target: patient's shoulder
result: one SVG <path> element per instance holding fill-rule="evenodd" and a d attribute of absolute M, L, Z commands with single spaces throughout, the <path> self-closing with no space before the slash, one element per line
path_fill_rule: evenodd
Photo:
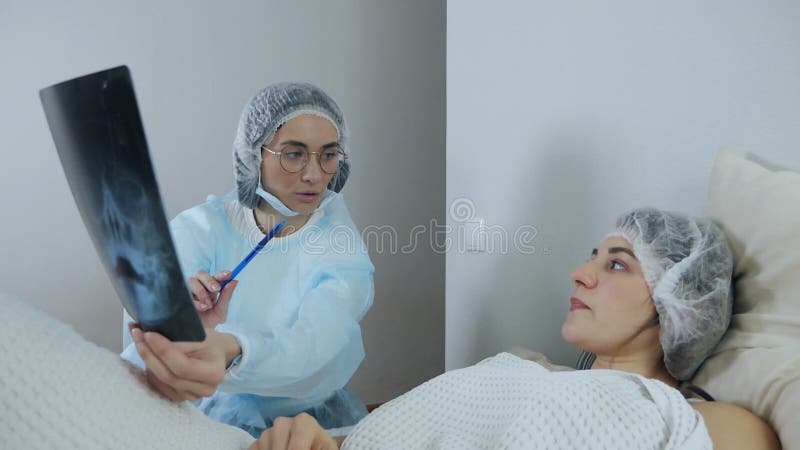
<path fill-rule="evenodd" d="M 763 420 L 746 409 L 733 404 L 721 402 L 700 402 L 691 404 L 702 416 L 706 425 L 715 448 L 730 449 L 751 449 L 755 450 L 762 449 L 767 450 L 780 449 L 781 445 L 773 429 Z"/>
<path fill-rule="evenodd" d="M 520 358 L 534 362 L 542 366 L 549 371 L 553 372 L 570 371 L 574 371 L 574 368 L 555 364 L 550 361 L 548 357 L 541 353 L 519 346 L 514 346 L 507 352 Z"/>

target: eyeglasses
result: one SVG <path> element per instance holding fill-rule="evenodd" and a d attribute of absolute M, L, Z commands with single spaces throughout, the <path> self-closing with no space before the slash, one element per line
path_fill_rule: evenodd
<path fill-rule="evenodd" d="M 273 155 L 278 156 L 282 168 L 289 173 L 297 173 L 303 170 L 307 165 L 309 161 L 309 155 L 316 155 L 322 171 L 328 174 L 333 174 L 338 170 L 339 162 L 347 158 L 347 154 L 340 148 L 330 148 L 326 149 L 321 152 L 309 152 L 305 147 L 290 145 L 279 151 L 275 151 L 263 145 L 262 149 L 266 150 Z"/>

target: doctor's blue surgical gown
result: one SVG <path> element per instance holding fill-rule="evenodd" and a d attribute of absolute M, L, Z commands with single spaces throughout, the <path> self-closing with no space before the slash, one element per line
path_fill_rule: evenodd
<path fill-rule="evenodd" d="M 360 321 L 371 306 L 374 295 L 373 277 L 374 269 L 361 236 L 351 219 L 343 198 L 337 195 L 313 213 L 306 225 L 291 235 L 272 239 L 237 277 L 239 281 L 231 299 L 226 322 L 217 326 L 215 330 L 233 335 L 243 349 L 240 359 L 234 362 L 214 395 L 201 401 L 198 406 L 212 418 L 244 429 L 257 438 L 279 416 L 293 416 L 305 411 L 315 416 L 324 428 L 351 426 L 367 414 L 360 399 L 345 386 L 364 358 Z M 264 236 L 257 226 L 251 209 L 243 207 L 232 192 L 222 198 L 209 196 L 206 202 L 183 212 L 170 222 L 170 227 L 185 279 L 203 269 L 212 274 L 222 270 L 232 270 Z M 121 356 L 143 368 L 143 364 L 124 325 L 123 333 L 125 348 Z"/>

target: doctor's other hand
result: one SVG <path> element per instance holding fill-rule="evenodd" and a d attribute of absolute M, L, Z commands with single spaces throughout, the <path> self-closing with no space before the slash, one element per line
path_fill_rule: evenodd
<path fill-rule="evenodd" d="M 260 438 L 252 444 L 249 450 L 335 450 L 340 447 L 335 440 L 329 436 L 313 417 L 305 412 L 292 418 L 284 417 L 279 417 L 274 420 L 272 427 L 263 432 Z"/>
<path fill-rule="evenodd" d="M 172 342 L 157 332 L 144 332 L 134 325 L 131 329 L 131 335 L 137 350 L 145 365 L 146 378 L 151 387 L 169 399 L 178 402 L 187 400 L 194 401 L 200 398 L 211 396 L 224 378 L 227 366 L 242 352 L 238 342 L 232 335 L 217 332 L 211 329 L 206 329 L 206 339 L 201 342 Z"/>
<path fill-rule="evenodd" d="M 194 303 L 203 324 L 204 328 L 213 328 L 226 320 L 229 303 L 233 292 L 238 283 L 235 279 L 222 288 L 222 282 L 230 278 L 231 272 L 227 270 L 221 271 L 217 273 L 213 276 L 204 270 L 199 270 L 194 276 L 187 279 L 187 284 L 192 294 Z"/>

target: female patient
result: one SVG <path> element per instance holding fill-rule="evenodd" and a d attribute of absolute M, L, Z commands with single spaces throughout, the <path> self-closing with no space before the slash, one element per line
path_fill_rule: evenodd
<path fill-rule="evenodd" d="M 709 221 L 651 209 L 639 209 L 619 217 L 616 231 L 603 240 L 587 260 L 570 274 L 574 284 L 569 313 L 562 327 L 563 338 L 597 357 L 590 371 L 548 372 L 539 365 L 504 353 L 465 369 L 448 372 L 381 407 L 359 423 L 344 443 L 344 448 L 458 448 L 506 446 L 532 448 L 554 448 L 564 442 L 587 448 L 642 433 L 642 438 L 627 444 L 643 448 L 712 448 L 740 449 L 772 449 L 781 447 L 772 429 L 754 414 L 736 406 L 719 402 L 686 402 L 677 388 L 689 380 L 725 333 L 730 319 L 732 256 L 721 231 Z M 260 449 L 309 448 L 338 448 L 336 444 L 309 415 L 279 419 L 252 447 Z M 156 335 L 136 336 L 148 367 L 156 367 L 178 389 L 189 384 L 188 378 L 204 379 L 197 363 L 177 347 Z M 650 419 L 651 429 L 628 421 L 633 409 Z M 545 406 L 554 422 L 532 434 Z M 607 395 L 600 401 L 590 395 L 600 386 Z M 179 368 L 182 378 L 169 371 L 169 367 Z M 567 393 L 561 406 L 557 393 Z M 619 428 L 619 438 L 608 431 Z M 558 399 L 544 404 L 542 398 Z"/>

